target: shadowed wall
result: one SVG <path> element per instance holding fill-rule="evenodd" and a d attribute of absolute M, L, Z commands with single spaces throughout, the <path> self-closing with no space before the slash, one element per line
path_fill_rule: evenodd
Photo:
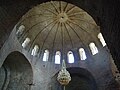
<path fill-rule="evenodd" d="M 31 66 L 29 62 L 27 60 L 21 53 L 17 52 L 14 52 L 9 55 L 8 56 L 5 61 L 3 65 L 0 69 L 0 77 L 1 75 L 0 80 L 0 84 L 1 82 L 0 86 L 1 90 L 7 89 L 8 90 L 30 90 L 31 86 L 30 86 L 32 83 L 32 79 L 33 75 Z"/>

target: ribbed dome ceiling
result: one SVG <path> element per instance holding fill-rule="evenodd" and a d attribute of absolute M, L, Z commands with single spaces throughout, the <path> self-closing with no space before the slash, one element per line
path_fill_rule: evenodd
<path fill-rule="evenodd" d="M 92 41 L 96 41 L 97 36 L 99 32 L 99 29 L 95 22 L 90 15 L 88 15 L 85 11 L 74 5 L 66 2 L 60 1 L 50 1 L 52 2 L 47 2 L 39 5 L 33 8 L 24 15 L 19 22 L 18 28 L 20 25 L 24 25 L 25 26 L 25 30 L 19 39 L 21 43 L 26 37 L 30 38 L 29 48 L 34 49 L 32 48 L 36 45 L 38 45 L 42 51 L 44 49 L 55 50 L 60 50 L 64 49 L 64 51 L 67 51 L 73 48 L 77 48 L 83 46 L 83 45 L 87 45 Z"/>

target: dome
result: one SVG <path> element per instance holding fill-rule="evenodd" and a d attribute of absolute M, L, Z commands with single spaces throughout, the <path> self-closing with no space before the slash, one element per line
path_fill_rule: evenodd
<path fill-rule="evenodd" d="M 67 52 L 72 49 L 81 47 L 82 46 L 88 46 L 88 44 L 92 41 L 93 43 L 96 39 L 97 34 L 98 36 L 99 30 L 99 29 L 97 25 L 90 15 L 86 12 L 80 8 L 72 4 L 62 1 L 51 1 L 49 2 L 43 3 L 39 5 L 38 5 L 27 12 L 21 19 L 17 27 L 17 34 L 20 33 L 20 35 L 18 35 L 18 39 L 20 42 L 21 43 L 25 44 L 24 47 L 28 44 L 28 45 L 27 49 L 30 51 L 33 49 L 35 45 L 39 46 L 39 49 L 42 50 L 49 49 L 47 50 L 56 51 L 62 51 Z M 27 41 L 26 38 L 29 39 L 29 42 L 25 42 Z"/>

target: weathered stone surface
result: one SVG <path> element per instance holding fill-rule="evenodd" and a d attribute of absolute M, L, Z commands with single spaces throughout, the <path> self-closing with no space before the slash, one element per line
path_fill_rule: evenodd
<path fill-rule="evenodd" d="M 32 0 L 27 1 L 23 0 L 2 0 L 0 4 L 0 42 L 2 49 L 1 47 L 0 54 L 0 66 L 2 66 L 7 57 L 10 53 L 14 51 L 18 51 L 24 54 L 24 55 L 28 60 L 32 66 L 33 74 L 33 83 L 30 83 L 31 87 L 32 90 L 50 90 L 51 85 L 49 86 L 48 86 L 51 81 L 51 77 L 55 75 L 59 70 L 60 69 L 60 65 L 54 65 L 54 62 L 42 62 L 41 56 L 40 58 L 34 57 L 31 56 L 26 50 L 22 49 L 21 44 L 20 44 L 15 36 L 15 28 L 13 31 L 11 35 L 10 34 L 14 26 L 22 16 L 23 15 L 31 8 L 40 3 L 47 1 L 48 0 L 36 0 L 32 1 Z M 120 71 L 120 62 L 119 49 L 120 39 L 119 35 L 120 21 L 119 23 L 120 15 L 119 17 L 120 12 L 119 7 L 120 3 L 119 0 L 111 0 L 107 1 L 103 0 L 79 0 L 81 1 L 75 0 L 65 0 L 79 6 L 85 10 L 94 18 L 96 22 L 100 27 L 104 37 L 115 61 Z M 90 73 L 92 73 L 95 79 L 98 86 L 99 90 L 118 90 L 114 81 L 110 67 L 109 60 L 110 58 L 108 50 L 104 48 L 100 48 L 100 54 L 93 57 L 91 57 L 91 55 L 89 51 L 87 51 L 89 58 L 85 61 L 79 61 L 78 54 L 76 50 L 72 50 L 77 54 L 75 54 L 75 58 L 76 62 L 73 64 L 68 65 L 68 67 L 78 67 L 87 69 Z M 53 58 L 51 53 L 50 57 Z M 10 35 L 9 39 L 7 39 L 9 35 Z M 6 39 L 6 43 L 3 45 L 5 41 Z"/>
<path fill-rule="evenodd" d="M 80 7 L 85 10 L 95 19 L 96 23 L 100 26 L 101 30 L 102 33 L 105 38 L 107 44 L 111 52 L 116 64 L 120 71 L 120 60 L 119 49 L 120 39 L 119 35 L 120 35 L 119 31 L 120 25 L 118 24 L 120 24 L 119 20 L 120 18 L 119 13 L 120 15 L 120 10 L 119 4 L 120 6 L 120 1 L 118 0 L 111 0 L 107 1 L 103 0 L 91 0 L 93 1 L 87 0 L 79 0 L 81 1 L 75 0 L 64 0 L 66 1 L 74 4 Z M 41 3 L 44 2 L 49 1 L 47 0 L 31 0 L 27 1 L 23 0 L 17 1 L 19 0 L 1 0 L 0 7 L 0 47 L 4 46 L 3 45 L 3 44 L 9 36 L 14 26 L 23 15 L 30 9 L 36 5 Z"/>
<path fill-rule="evenodd" d="M 55 65 L 54 63 L 54 59 L 53 54 L 50 54 L 51 60 L 52 61 L 44 62 L 42 60 L 42 55 L 38 56 L 35 57 L 31 56 L 31 53 L 24 49 L 22 47 L 17 38 L 15 34 L 16 33 L 16 29 L 14 28 L 9 38 L 6 42 L 2 48 L 0 52 L 0 66 L 2 66 L 4 64 L 11 67 L 12 78 L 11 76 L 10 78 L 15 81 L 13 81 L 7 85 L 9 86 L 8 90 L 12 90 L 18 87 L 17 86 L 13 88 L 13 84 L 18 81 L 19 78 L 22 78 L 23 82 L 19 85 L 25 84 L 27 88 L 27 89 L 23 88 L 24 87 L 18 86 L 24 90 L 30 90 L 30 89 L 28 89 L 28 84 L 31 86 L 31 90 L 44 90 L 50 90 L 51 87 L 57 87 L 57 84 L 54 85 L 54 84 L 51 85 L 51 81 L 52 77 L 60 70 L 61 66 L 59 65 Z M 77 51 L 77 49 L 73 49 L 73 52 L 78 56 L 75 56 L 75 62 L 74 64 L 70 64 L 66 61 L 67 65 L 67 68 L 72 68 L 76 67 L 85 69 L 89 71 L 92 75 L 97 85 L 98 90 L 107 90 L 107 89 L 105 88 L 112 87 L 108 89 L 109 90 L 119 90 L 117 87 L 116 83 L 112 83 L 112 85 L 111 86 L 111 82 L 115 82 L 115 80 L 112 74 L 110 66 L 110 56 L 108 51 L 107 53 L 107 48 L 103 48 L 101 44 L 99 47 L 99 53 L 93 56 L 90 51 L 87 51 L 87 60 L 83 61 L 82 62 L 79 58 L 79 55 Z M 25 62 L 27 61 L 32 66 L 33 76 L 29 77 L 31 72 L 27 72 L 25 71 L 29 71 L 30 68 L 27 68 L 27 65 L 22 62 L 22 59 L 23 61 L 26 56 Z M 13 57 L 12 55 L 9 63 L 6 58 L 10 53 L 10 56 L 13 51 Z M 24 58 L 20 58 L 21 54 L 20 55 L 14 52 L 15 51 L 17 51 L 23 54 L 24 56 Z M 85 73 L 83 69 L 83 72 L 76 72 L 84 76 L 88 74 L 82 74 Z M 28 82 L 29 80 L 33 80 L 33 82 L 25 83 L 27 78 Z M 17 81 L 15 78 L 18 74 L 18 76 L 22 74 L 23 75 L 22 76 L 17 78 Z M 64 58 L 66 58 L 65 60 L 67 60 L 67 57 Z M 11 62 L 12 60 L 15 62 Z M 53 82 L 52 83 L 54 83 L 57 81 Z M 3 63 L 6 62 L 8 63 Z M 74 69 L 73 71 L 75 71 Z M 25 73 L 23 74 L 21 73 Z M 76 87 L 75 85 L 74 87 Z M 87 77 L 86 78 L 87 80 Z"/>

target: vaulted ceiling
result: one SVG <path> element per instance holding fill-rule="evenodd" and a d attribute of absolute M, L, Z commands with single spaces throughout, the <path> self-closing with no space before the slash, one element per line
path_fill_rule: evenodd
<path fill-rule="evenodd" d="M 113 59 L 114 59 L 116 64 L 120 71 L 120 52 L 119 54 L 120 48 L 119 49 L 120 41 L 120 9 L 119 4 L 120 6 L 120 0 L 63 0 L 69 2 L 76 5 L 76 6 L 81 7 L 81 8 L 89 13 L 100 27 L 102 33 L 105 39 L 109 49 L 110 49 L 110 53 L 112 54 Z M 11 32 L 13 28 L 22 16 L 29 10 L 35 6 L 43 2 L 50 1 L 48 0 L 0 0 L 0 48 L 2 47 L 4 43 L 7 39 L 9 37 L 10 33 Z"/>
<path fill-rule="evenodd" d="M 86 47 L 87 48 L 91 42 L 95 42 L 97 46 L 98 45 L 99 45 L 97 36 L 100 32 L 99 26 L 98 26 L 89 14 L 80 8 L 72 4 L 66 2 L 60 1 L 51 1 L 49 2 L 43 3 L 39 5 L 38 5 L 27 12 L 20 20 L 16 27 L 17 31 L 17 32 L 21 31 L 17 29 L 21 28 L 19 27 L 23 27 L 25 28 L 22 33 L 21 35 L 17 34 L 16 35 L 21 43 L 23 43 L 23 39 L 24 41 L 26 37 L 30 39 L 30 42 L 28 46 L 29 50 L 30 52 L 36 44 L 40 47 L 40 51 L 41 50 L 47 49 L 52 51 L 50 52 L 59 51 L 66 53 L 70 50 L 75 49 L 82 47 Z"/>

